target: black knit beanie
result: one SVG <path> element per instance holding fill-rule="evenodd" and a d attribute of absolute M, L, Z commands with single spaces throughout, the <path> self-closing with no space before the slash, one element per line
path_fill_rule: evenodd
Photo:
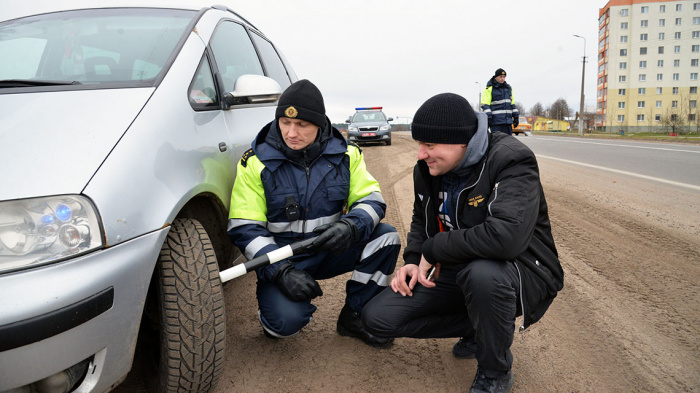
<path fill-rule="evenodd" d="M 416 112 L 411 127 L 413 139 L 421 142 L 443 144 L 467 144 L 477 131 L 478 121 L 475 113 L 468 101 L 459 95 L 451 93 L 443 93 L 434 96 L 427 100 Z"/>
<path fill-rule="evenodd" d="M 281 117 L 295 118 L 307 121 L 319 127 L 323 127 L 326 121 L 324 101 L 321 92 L 314 84 L 304 78 L 292 84 L 284 91 L 279 100 L 275 116 L 277 120 Z"/>
<path fill-rule="evenodd" d="M 501 75 L 506 76 L 506 73 L 504 69 L 500 68 L 495 71 L 494 78 L 499 76 Z"/>

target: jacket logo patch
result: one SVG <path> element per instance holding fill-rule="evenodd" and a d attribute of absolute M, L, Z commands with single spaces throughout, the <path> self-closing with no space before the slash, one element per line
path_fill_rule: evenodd
<path fill-rule="evenodd" d="M 484 197 L 481 195 L 470 198 L 468 201 L 468 205 L 475 207 L 477 207 L 480 203 L 484 201 Z"/>
<path fill-rule="evenodd" d="M 296 108 L 292 106 L 289 106 L 285 111 L 285 116 L 291 118 L 295 118 L 298 114 L 298 112 Z"/>

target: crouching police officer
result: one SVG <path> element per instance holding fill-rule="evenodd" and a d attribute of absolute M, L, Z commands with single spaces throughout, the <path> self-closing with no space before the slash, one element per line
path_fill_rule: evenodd
<path fill-rule="evenodd" d="M 276 111 L 275 120 L 265 125 L 239 163 L 231 199 L 228 233 L 234 244 L 250 259 L 291 243 L 318 235 L 313 244 L 314 250 L 311 254 L 297 255 L 257 270 L 258 318 L 267 337 L 283 338 L 295 335 L 309 322 L 316 308 L 310 301 L 323 293 L 317 280 L 327 279 L 352 271 L 352 275 L 346 286 L 346 300 L 337 322 L 338 334 L 359 338 L 370 346 L 385 347 L 392 344 L 392 338 L 378 338 L 366 332 L 359 316 L 366 303 L 389 284 L 400 249 L 400 239 L 394 227 L 380 222 L 385 214 L 386 207 L 378 183 L 368 171 L 359 148 L 347 142 L 326 116 L 322 94 L 316 86 L 307 80 L 300 80 L 289 86 L 281 96 Z"/>

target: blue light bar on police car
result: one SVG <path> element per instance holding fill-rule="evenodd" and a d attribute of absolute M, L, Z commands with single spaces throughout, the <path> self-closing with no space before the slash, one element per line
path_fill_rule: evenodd
<path fill-rule="evenodd" d="M 381 107 L 361 107 L 357 108 L 354 109 L 358 110 L 380 110 L 383 108 Z"/>

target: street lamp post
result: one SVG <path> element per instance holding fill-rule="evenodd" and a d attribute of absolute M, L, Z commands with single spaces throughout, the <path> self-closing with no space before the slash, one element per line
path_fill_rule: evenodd
<path fill-rule="evenodd" d="M 584 92 L 585 70 L 586 57 L 585 53 L 586 45 L 586 41 L 585 37 L 574 34 L 575 37 L 582 38 L 584 41 L 584 54 L 582 63 L 583 63 L 582 71 L 581 94 L 580 100 L 579 121 L 579 136 L 583 136 L 583 122 L 584 100 Z"/>
<path fill-rule="evenodd" d="M 478 100 L 475 106 L 476 111 L 480 111 L 481 92 L 480 83 L 481 82 L 475 81 L 475 82 L 478 87 Z"/>

